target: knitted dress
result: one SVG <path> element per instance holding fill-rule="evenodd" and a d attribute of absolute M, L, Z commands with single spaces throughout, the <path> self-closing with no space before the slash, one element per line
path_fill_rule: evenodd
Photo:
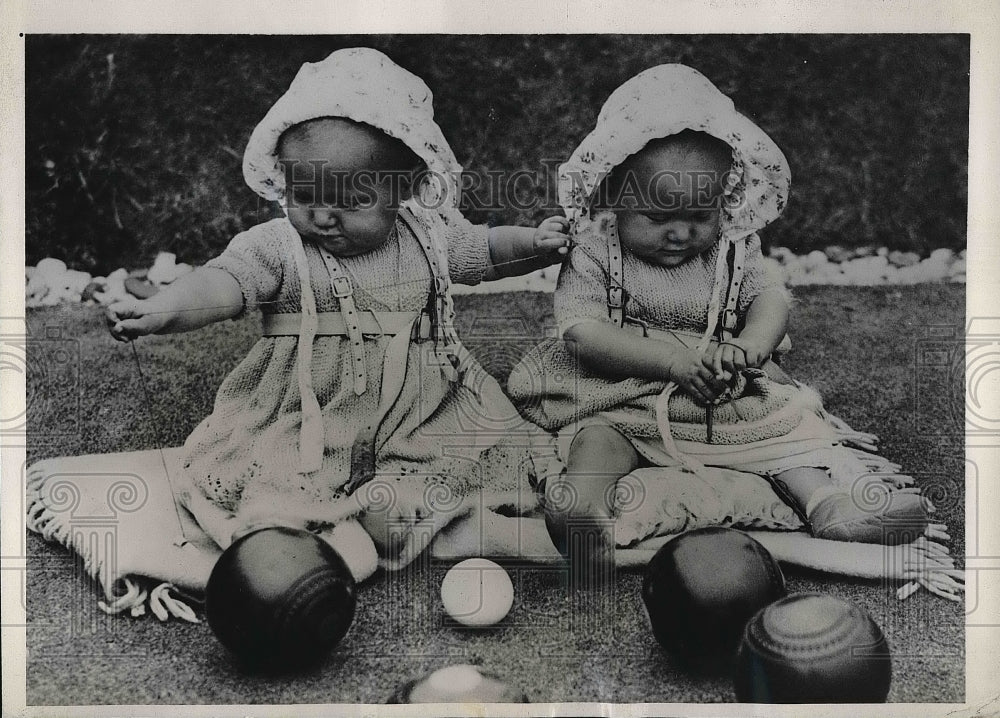
<path fill-rule="evenodd" d="M 548 340 L 526 355 L 510 375 L 507 392 L 524 415 L 544 428 L 558 433 L 564 458 L 573 437 L 584 426 L 595 423 L 613 426 L 624 434 L 643 457 L 655 466 L 677 466 L 682 456 L 693 456 L 705 465 L 768 474 L 799 466 L 832 468 L 844 458 L 836 455 L 837 434 L 824 418 L 823 408 L 814 392 L 793 382 L 775 364 L 766 365 L 766 372 L 743 372 L 749 376 L 733 393 L 743 400 L 724 402 L 716 408 L 712 439 L 709 443 L 705 408 L 678 390 L 669 399 L 670 439 L 666 444 L 657 417 L 657 401 L 668 382 L 636 378 L 608 378 L 591 373 L 561 340 Z M 623 251 L 623 285 L 628 297 L 625 307 L 627 319 L 645 324 L 651 329 L 704 334 L 708 320 L 707 312 L 719 250 L 717 246 L 676 267 L 655 266 Z M 573 236 L 575 246 L 560 275 L 553 303 L 560 334 L 582 321 L 610 322 L 608 307 L 609 268 L 607 235 L 615 219 L 611 212 L 603 212 L 591 219 L 580 218 Z M 784 289 L 779 278 L 768 273 L 762 261 L 759 237 L 748 237 L 744 273 L 736 309 L 742 318 L 753 299 L 765 290 Z M 853 460 L 849 476 L 857 476 Z"/>
<path fill-rule="evenodd" d="M 335 522 L 344 516 L 344 486 L 350 474 L 352 446 L 359 430 L 378 410 L 386 349 L 391 337 L 365 336 L 363 347 L 369 386 L 360 396 L 354 391 L 352 357 L 347 336 L 317 336 L 314 341 L 311 372 L 313 389 L 320 405 L 325 438 L 321 469 L 310 473 L 299 473 L 299 445 L 302 417 L 296 336 L 263 336 L 221 385 L 212 412 L 187 439 L 185 466 L 192 483 L 214 504 L 239 518 L 276 512 Z M 463 381 L 448 381 L 431 351 L 432 342 L 410 342 L 402 391 L 380 426 L 375 443 L 376 480 L 358 491 L 380 490 L 383 504 L 396 502 L 418 517 L 428 512 L 431 493 L 440 502 L 455 502 L 480 487 L 507 489 L 516 483 L 525 452 L 517 447 L 517 430 L 526 427 L 498 385 L 474 360 L 466 364 Z M 210 266 L 228 271 L 240 284 L 247 309 L 259 307 L 266 313 L 300 313 L 300 281 L 295 263 L 284 248 L 299 237 L 286 219 L 276 219 L 239 234 Z M 352 282 L 357 309 L 378 312 L 420 311 L 427 306 L 433 278 L 423 251 L 406 224 L 399 220 L 387 243 L 372 252 L 338 260 Z M 462 283 L 478 284 L 488 266 L 487 228 L 471 226 L 455 209 L 441 211 L 451 276 Z M 340 311 L 318 248 L 306 241 L 305 250 L 318 312 Z"/>

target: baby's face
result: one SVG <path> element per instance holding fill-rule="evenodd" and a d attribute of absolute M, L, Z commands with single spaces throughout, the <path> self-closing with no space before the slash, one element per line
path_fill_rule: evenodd
<path fill-rule="evenodd" d="M 315 242 L 335 256 L 344 257 L 359 255 L 375 250 L 386 242 L 397 218 L 400 201 L 408 195 L 407 175 L 402 172 L 384 169 L 390 163 L 387 157 L 387 138 L 375 130 L 339 119 L 325 118 L 298 125 L 283 136 L 279 148 L 279 159 L 284 167 L 286 187 L 286 213 L 290 222 L 302 237 Z"/>
<path fill-rule="evenodd" d="M 720 154 L 678 148 L 668 144 L 644 148 L 617 169 L 616 192 L 611 205 L 617 216 L 618 234 L 623 247 L 645 261 L 662 267 L 675 267 L 701 254 L 713 246 L 719 237 L 724 180 L 730 169 L 730 160 Z"/>

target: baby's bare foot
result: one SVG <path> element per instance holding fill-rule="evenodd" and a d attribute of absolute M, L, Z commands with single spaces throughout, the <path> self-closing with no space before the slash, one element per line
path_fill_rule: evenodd
<path fill-rule="evenodd" d="M 550 537 L 560 554 L 568 560 L 571 584 L 577 588 L 601 588 L 614 578 L 614 520 L 610 509 L 603 498 L 596 501 L 583 498 L 573 485 L 564 481 L 547 486 L 545 498 L 545 523 Z"/>

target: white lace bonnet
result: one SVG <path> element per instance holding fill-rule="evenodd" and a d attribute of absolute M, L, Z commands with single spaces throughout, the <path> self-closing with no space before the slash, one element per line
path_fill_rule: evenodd
<path fill-rule="evenodd" d="M 580 144 L 559 171 L 559 201 L 570 220 L 588 214 L 597 188 L 609 172 L 652 140 L 676 134 L 687 129 L 704 132 L 726 142 L 733 150 L 734 184 L 730 192 L 731 207 L 723 213 L 723 235 L 732 241 L 748 236 L 777 218 L 785 207 L 790 185 L 790 172 L 785 156 L 773 141 L 749 119 L 737 112 L 731 99 L 724 95 L 702 73 L 682 64 L 665 64 L 647 69 L 624 83 L 611 94 L 600 111 L 595 128 Z"/>
<path fill-rule="evenodd" d="M 458 183 L 462 169 L 434 119 L 432 92 L 420 78 L 399 66 L 383 53 L 370 48 L 350 48 L 336 51 L 320 62 L 304 64 L 285 93 L 274 104 L 253 131 L 244 154 L 243 170 L 246 183 L 264 199 L 282 201 L 285 189 L 284 173 L 278 161 L 277 146 L 282 133 L 296 124 L 323 117 L 341 117 L 368 124 L 403 142 L 426 164 L 427 172 L 423 173 L 413 199 L 405 202 L 423 221 L 431 221 L 436 214 L 433 210 L 446 206 L 457 207 L 460 199 Z M 302 424 L 300 432 L 300 471 L 307 473 L 320 469 L 323 456 L 324 432 L 320 408 L 312 387 L 311 370 L 312 348 L 317 329 L 316 309 L 304 247 L 296 236 L 288 246 L 296 262 L 301 285 L 302 320 L 298 340 L 298 382 L 302 403 Z M 436 246 L 442 265 L 447 256 Z"/>
<path fill-rule="evenodd" d="M 274 104 L 253 131 L 244 154 L 243 167 L 245 182 L 264 199 L 280 201 L 284 198 L 284 174 L 277 158 L 277 144 L 282 133 L 296 124 L 322 117 L 341 117 L 368 124 L 403 142 L 426 164 L 428 169 L 417 192 L 420 204 L 425 207 L 459 206 L 458 181 L 462 169 L 434 119 L 432 92 L 419 77 L 397 65 L 386 55 L 372 48 L 349 48 L 336 51 L 320 62 L 303 64 L 288 89 Z"/>

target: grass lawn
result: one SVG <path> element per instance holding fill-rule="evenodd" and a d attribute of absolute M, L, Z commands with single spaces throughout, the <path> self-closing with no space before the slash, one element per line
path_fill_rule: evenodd
<path fill-rule="evenodd" d="M 717 702 L 734 700 L 728 680 L 687 676 L 675 667 L 653 639 L 639 595 L 640 573 L 622 574 L 611 599 L 568 594 L 553 568 L 511 567 L 516 592 L 513 611 L 499 626 L 488 630 L 458 629 L 444 623 L 438 590 L 446 566 L 426 563 L 393 578 L 379 574 L 360 588 L 357 618 L 332 657 L 315 671 L 293 677 L 263 678 L 239 673 L 206 624 L 161 623 L 153 618 L 97 620 L 81 627 L 69 608 L 96 603 L 97 593 L 79 574 L 70 553 L 28 535 L 27 704 L 381 703 L 403 680 L 449 663 L 479 663 L 522 687 L 534 702 Z M 965 301 L 964 285 L 865 288 L 819 287 L 798 289 L 792 329 L 794 348 L 785 365 L 792 374 L 821 391 L 829 409 L 855 427 L 881 435 L 883 451 L 935 497 L 939 520 L 949 525 L 954 555 L 964 555 L 964 461 L 962 412 L 963 383 L 956 341 L 947 367 L 929 365 L 921 351 L 933 327 L 940 346 L 943 326 L 962 336 Z M 136 345 L 153 404 L 147 406 L 130 348 L 109 338 L 99 309 L 69 306 L 28 312 L 28 324 L 34 341 L 28 348 L 28 461 L 63 455 L 125 451 L 177 445 L 210 410 L 217 385 L 255 340 L 260 326 L 255 317 L 182 335 L 145 338 Z M 894 654 L 890 702 L 961 702 L 964 698 L 964 607 L 922 592 L 900 603 L 890 585 L 786 569 L 789 591 L 827 591 L 862 605 L 884 629 Z M 542 293 L 464 296 L 457 299 L 461 335 L 486 368 L 503 381 L 517 358 L 551 323 L 551 297 Z"/>

